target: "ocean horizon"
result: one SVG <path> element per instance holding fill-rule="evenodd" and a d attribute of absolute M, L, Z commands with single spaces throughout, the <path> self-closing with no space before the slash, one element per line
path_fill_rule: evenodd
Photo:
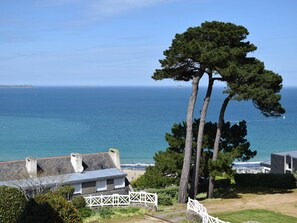
<path fill-rule="evenodd" d="M 153 163 L 153 156 L 155 152 L 167 149 L 167 144 L 164 137 L 166 132 L 170 132 L 173 124 L 182 122 L 186 119 L 187 105 L 192 88 L 184 87 L 57 87 L 33 87 L 27 88 L 0 88 L 0 136 L 1 148 L 0 161 L 24 159 L 29 156 L 38 158 L 52 156 L 68 155 L 72 152 L 91 153 L 108 151 L 108 147 L 120 149 L 121 163 L 126 164 L 148 164 Z M 297 121 L 297 105 L 295 96 L 297 92 L 297 87 L 287 87 L 281 91 L 282 103 L 286 110 L 284 116 L 277 118 L 266 118 L 248 101 L 240 102 L 232 101 L 226 111 L 225 120 L 234 123 L 243 120 L 247 121 L 248 131 L 247 138 L 251 144 L 252 149 L 257 151 L 257 156 L 249 161 L 261 161 L 270 159 L 270 153 L 275 152 L 297 150 L 297 132 L 295 128 Z M 221 86 L 214 89 L 206 121 L 217 121 L 220 107 L 224 97 Z M 202 87 L 199 92 L 197 104 L 195 110 L 195 118 L 199 118 L 199 113 L 206 89 Z"/>

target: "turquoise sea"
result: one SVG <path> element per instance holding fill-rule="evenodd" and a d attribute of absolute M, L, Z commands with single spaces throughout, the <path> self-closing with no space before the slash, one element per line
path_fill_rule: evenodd
<path fill-rule="evenodd" d="M 67 155 L 72 152 L 89 153 L 106 151 L 111 147 L 120 149 L 122 163 L 152 163 L 154 153 L 159 150 L 164 150 L 167 146 L 164 136 L 166 132 L 170 132 L 173 123 L 185 120 L 188 101 L 191 90 L 190 88 L 167 87 L 35 87 L 31 88 L 0 88 L 0 161 L 22 159 L 28 156 L 39 157 Z M 297 88 L 284 88 L 282 92 L 282 102 L 287 112 L 283 118 L 265 118 L 258 110 L 254 108 L 251 102 L 232 102 L 226 112 L 226 119 L 235 123 L 243 119 L 247 121 L 248 127 L 248 137 L 252 148 L 258 150 L 258 155 L 251 161 L 260 161 L 269 159 L 271 152 L 297 150 Z M 213 94 L 208 114 L 208 120 L 217 121 L 218 113 L 223 99 L 222 88 L 215 88 Z M 206 88 L 202 88 L 199 93 L 198 103 L 195 112 L 197 118 Z"/>

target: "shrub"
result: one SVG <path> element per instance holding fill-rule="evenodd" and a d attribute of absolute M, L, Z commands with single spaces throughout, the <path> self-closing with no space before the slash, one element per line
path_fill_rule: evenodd
<path fill-rule="evenodd" d="M 118 212 L 122 214 L 129 214 L 138 212 L 140 209 L 139 207 L 126 207 L 124 208 L 118 208 L 117 211 Z"/>
<path fill-rule="evenodd" d="M 86 203 L 85 199 L 81 196 L 76 196 L 72 199 L 71 203 L 72 201 L 73 206 L 77 209 L 84 208 L 86 207 Z"/>
<path fill-rule="evenodd" d="M 232 181 L 228 178 L 224 178 L 226 179 L 221 179 L 215 180 L 215 187 L 218 188 L 228 188 L 230 186 L 231 182 Z"/>
<path fill-rule="evenodd" d="M 26 199 L 25 195 L 21 191 L 16 188 L 4 186 L 0 186 L 0 222 L 3 223 L 15 223 L 24 209 L 26 203 Z"/>
<path fill-rule="evenodd" d="M 78 212 L 81 218 L 86 218 L 91 216 L 92 214 L 92 210 L 88 208 L 84 207 L 85 208 L 80 208 L 79 207 Z"/>
<path fill-rule="evenodd" d="M 102 207 L 98 209 L 98 214 L 99 212 L 100 217 L 105 218 L 110 218 L 113 214 L 114 216 L 114 213 L 112 209 L 107 207 Z"/>
<path fill-rule="evenodd" d="M 59 195 L 60 195 L 66 199 L 67 200 L 71 200 L 72 197 L 74 192 L 74 188 L 71 186 L 68 185 L 64 186 L 58 187 L 56 191 L 54 192 Z"/>
<path fill-rule="evenodd" d="M 168 206 L 173 204 L 172 199 L 172 197 L 171 196 L 164 193 L 160 193 L 159 195 L 158 193 L 158 204 L 161 205 Z"/>
<path fill-rule="evenodd" d="M 164 187 L 172 184 L 174 180 L 173 178 L 169 177 L 164 177 L 158 169 L 154 166 L 151 166 L 147 167 L 145 172 L 144 174 L 133 181 L 131 183 L 132 187 L 140 189 L 153 188 L 164 188 Z"/>
<path fill-rule="evenodd" d="M 237 174 L 234 176 L 235 178 L 236 185 L 242 187 L 257 187 L 272 188 L 285 189 L 289 189 L 296 188 L 296 180 L 293 174 L 274 174 L 271 173 L 267 174 Z"/>
<path fill-rule="evenodd" d="M 147 192 L 152 193 L 158 193 L 156 194 L 162 193 L 166 194 L 171 197 L 174 198 L 176 198 L 178 193 L 178 188 L 179 190 L 178 186 L 173 186 L 175 185 L 159 189 L 148 189 Z"/>
<path fill-rule="evenodd" d="M 21 219 L 19 222 L 26 223 L 36 222 L 49 223 L 55 222 L 58 223 L 82 223 L 81 219 L 77 211 L 72 204 L 68 202 L 65 198 L 55 193 L 51 193 L 44 194 L 40 194 L 35 197 L 35 199 L 31 199 L 26 206 Z"/>

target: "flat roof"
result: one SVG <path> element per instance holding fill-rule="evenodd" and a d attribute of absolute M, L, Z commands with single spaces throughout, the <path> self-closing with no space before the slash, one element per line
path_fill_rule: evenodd
<path fill-rule="evenodd" d="M 290 155 L 292 157 L 297 158 L 297 150 L 293 150 L 295 151 L 290 151 L 282 152 L 272 153 L 272 154 L 284 156 Z"/>
<path fill-rule="evenodd" d="M 62 185 L 66 185 L 78 183 L 88 182 L 98 180 L 116 178 L 126 177 L 128 175 L 122 171 L 115 168 L 111 168 L 109 169 L 105 169 L 90 171 L 88 171 L 80 173 L 74 173 L 58 175 L 42 177 L 37 177 L 26 179 L 3 181 L 0 182 L 0 186 L 10 186 L 21 187 L 25 189 L 28 188 L 33 187 L 37 187 L 41 185 L 49 187 L 51 186 Z"/>

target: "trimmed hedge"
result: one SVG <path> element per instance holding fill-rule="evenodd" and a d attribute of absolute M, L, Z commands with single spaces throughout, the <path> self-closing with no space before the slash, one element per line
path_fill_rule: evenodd
<path fill-rule="evenodd" d="M 16 188 L 4 186 L 0 186 L 0 222 L 3 223 L 14 223 L 16 222 L 23 211 L 25 207 L 25 205 L 27 201 L 25 196 L 22 191 L 21 191 Z"/>
<path fill-rule="evenodd" d="M 261 187 L 270 188 L 287 189 L 291 189 L 296 188 L 296 180 L 293 174 L 275 174 L 270 173 L 266 174 L 237 174 L 234 176 L 235 180 L 237 186 L 242 187 Z"/>

